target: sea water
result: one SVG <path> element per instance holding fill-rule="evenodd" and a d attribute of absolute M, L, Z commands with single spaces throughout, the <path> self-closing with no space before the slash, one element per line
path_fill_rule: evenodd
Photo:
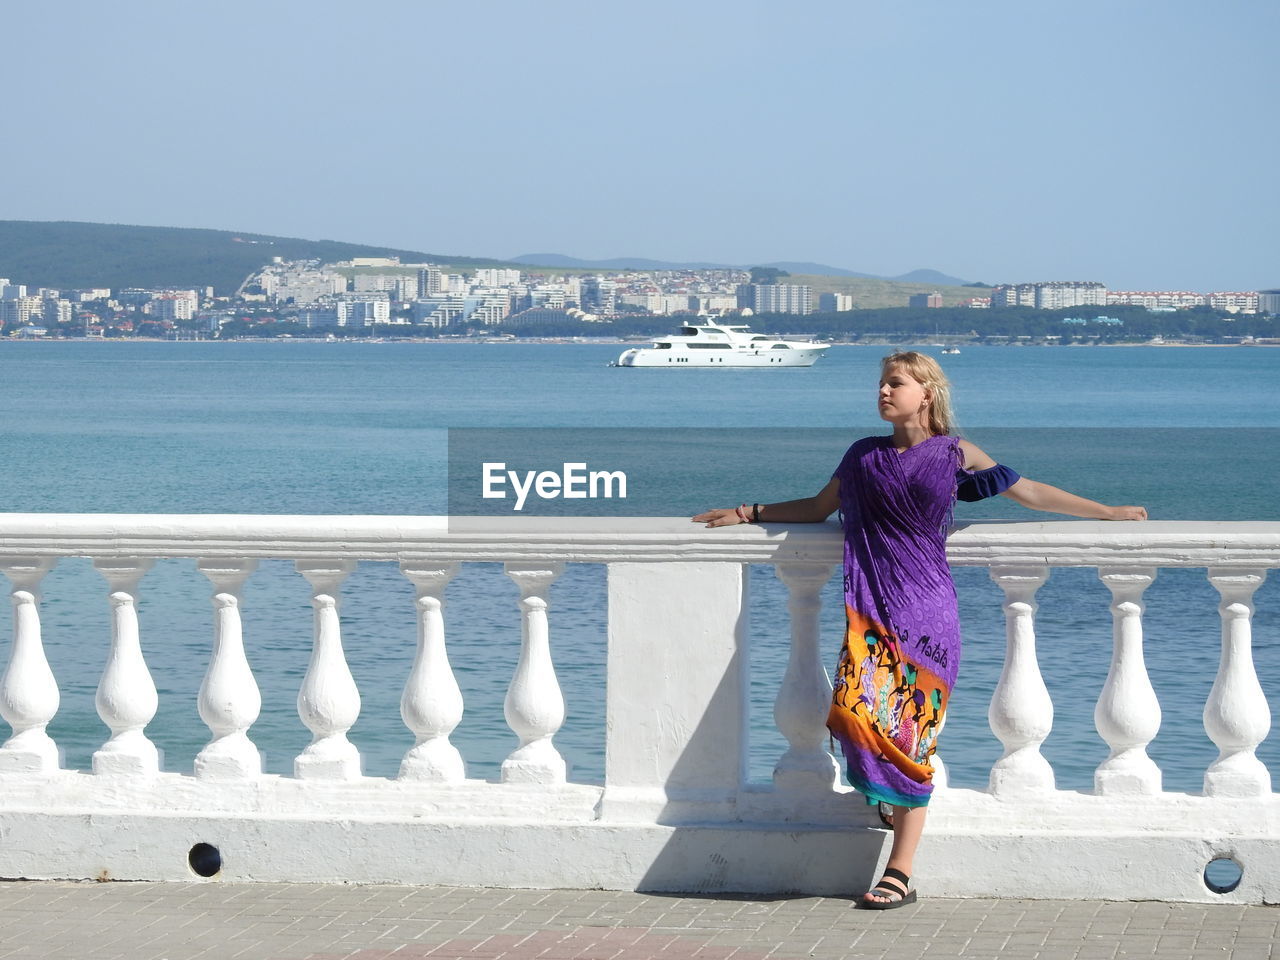
<path fill-rule="evenodd" d="M 448 511 L 448 435 L 473 428 L 558 432 L 620 442 L 652 466 L 658 514 L 677 516 L 748 500 L 775 501 L 816 493 L 852 439 L 886 429 L 874 416 L 880 347 L 835 347 L 813 368 L 784 370 L 618 369 L 607 365 L 623 348 L 602 344 L 216 343 L 0 343 L 0 484 L 7 512 L 439 514 Z M 1261 348 L 971 348 L 944 360 L 965 435 L 1024 474 L 1105 502 L 1146 504 L 1154 519 L 1279 520 L 1280 352 Z M 1149 752 L 1164 771 L 1166 789 L 1195 791 L 1215 752 L 1199 720 L 1220 656 L 1217 596 L 1201 570 L 1162 570 L 1146 596 L 1146 659 L 1165 719 Z M 1063 788 L 1086 789 L 1107 748 L 1093 728 L 1093 709 L 1111 657 L 1110 596 L 1093 569 L 1055 569 L 1038 595 L 1038 654 L 1055 710 L 1055 728 L 1043 747 Z M 466 564 L 447 592 L 449 655 L 467 704 L 455 736 L 472 776 L 491 777 L 515 743 L 501 707 L 519 650 L 518 590 L 497 564 Z M 392 776 L 413 737 L 399 720 L 398 701 L 414 653 L 413 588 L 391 564 L 365 563 L 343 584 L 343 640 L 364 706 L 351 735 L 370 775 Z M 141 583 L 139 608 L 144 652 L 160 693 L 160 710 L 147 732 L 166 752 L 166 769 L 185 771 L 209 735 L 195 709 L 211 638 L 210 586 L 190 560 L 160 561 Z M 311 645 L 310 589 L 286 560 L 264 562 L 243 591 L 246 648 L 265 702 L 251 733 L 272 772 L 286 773 L 309 737 L 294 706 Z M 86 560 L 63 560 L 44 581 L 43 632 L 63 703 L 49 730 L 79 769 L 108 735 L 92 704 L 111 635 L 104 583 Z M 603 777 L 605 620 L 603 566 L 570 564 L 551 590 L 552 649 L 569 714 L 556 740 L 578 781 Z M 983 569 L 956 569 L 964 631 L 964 659 L 940 747 L 954 784 L 980 787 L 1000 750 L 985 716 L 1005 651 L 1001 595 Z M 771 715 L 788 652 L 786 592 L 769 566 L 751 568 L 751 778 L 764 781 L 785 746 Z M 1274 575 L 1255 596 L 1254 654 L 1264 691 L 1273 704 L 1280 686 L 1280 588 Z M 958 507 L 956 520 L 1046 518 L 999 499 Z M 823 595 L 822 631 L 834 659 L 843 623 L 836 578 Z M 1273 735 L 1258 753 L 1275 770 L 1280 753 Z"/>

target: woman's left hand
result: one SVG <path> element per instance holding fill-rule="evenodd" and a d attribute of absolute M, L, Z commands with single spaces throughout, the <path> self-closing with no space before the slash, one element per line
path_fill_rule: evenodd
<path fill-rule="evenodd" d="M 1106 519 L 1115 520 L 1146 520 L 1148 517 L 1146 509 L 1141 506 L 1124 505 L 1108 507 L 1110 515 Z"/>

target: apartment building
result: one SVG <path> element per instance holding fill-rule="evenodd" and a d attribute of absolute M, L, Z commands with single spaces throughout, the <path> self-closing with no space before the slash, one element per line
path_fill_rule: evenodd
<path fill-rule="evenodd" d="M 812 299 L 811 288 L 807 285 L 783 284 L 743 284 L 738 287 L 737 303 L 739 307 L 752 309 L 756 313 L 778 313 L 806 315 L 812 312 Z"/>
<path fill-rule="evenodd" d="M 1050 281 L 1042 282 L 998 285 L 992 289 L 991 307 L 1025 306 L 1048 310 L 1079 306 L 1105 306 L 1108 302 L 1106 285 L 1095 281 Z"/>

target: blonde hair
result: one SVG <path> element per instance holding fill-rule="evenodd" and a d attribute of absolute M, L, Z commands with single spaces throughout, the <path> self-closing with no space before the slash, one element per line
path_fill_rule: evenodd
<path fill-rule="evenodd" d="M 951 435 L 957 428 L 950 397 L 950 384 L 937 361 L 930 356 L 914 351 L 898 351 L 883 358 L 881 362 L 882 373 L 893 367 L 899 367 L 929 391 L 928 426 L 931 434 Z"/>

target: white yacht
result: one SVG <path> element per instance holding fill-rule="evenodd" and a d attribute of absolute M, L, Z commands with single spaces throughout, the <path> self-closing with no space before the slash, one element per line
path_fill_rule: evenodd
<path fill-rule="evenodd" d="M 626 367 L 811 367 L 829 346 L 811 341 L 790 341 L 752 333 L 748 326 L 709 322 L 702 324 L 685 324 L 677 334 L 656 339 L 651 347 L 628 349 L 621 354 L 615 366 Z"/>

